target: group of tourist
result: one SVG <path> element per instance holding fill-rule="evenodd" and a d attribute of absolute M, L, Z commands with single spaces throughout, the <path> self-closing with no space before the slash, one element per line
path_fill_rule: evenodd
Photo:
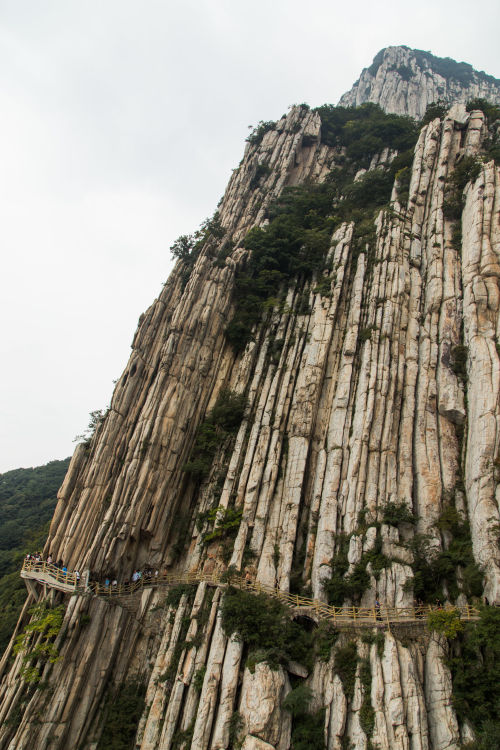
<path fill-rule="evenodd" d="M 34 554 L 27 553 L 25 560 L 37 563 L 45 562 L 50 565 L 57 568 L 65 570 L 67 573 L 67 569 L 64 565 L 62 560 L 58 561 L 54 561 L 50 554 L 44 562 L 42 553 L 38 552 Z"/>
<path fill-rule="evenodd" d="M 142 580 L 146 581 L 150 581 L 158 578 L 160 572 L 156 569 L 146 568 L 144 571 L 137 569 L 132 573 L 131 581 L 127 580 L 124 581 L 125 587 L 131 583 L 129 582 L 136 583 Z M 104 585 L 107 589 L 109 587 L 113 588 L 117 586 L 118 582 L 116 578 L 111 576 L 107 576 L 104 581 Z"/>
<path fill-rule="evenodd" d="M 38 553 L 32 554 L 28 553 L 25 558 L 27 562 L 31 562 L 40 563 L 45 562 L 55 568 L 60 569 L 64 576 L 68 574 L 68 570 L 66 566 L 62 560 L 57 561 L 53 559 L 50 554 L 44 562 L 42 553 Z M 75 580 L 78 586 L 80 579 L 80 575 L 79 571 L 74 571 Z"/>
<path fill-rule="evenodd" d="M 41 553 L 38 552 L 33 554 L 30 553 L 26 554 L 25 560 L 29 562 L 35 562 L 35 563 L 44 561 Z"/>
<path fill-rule="evenodd" d="M 154 569 L 148 566 L 143 570 L 135 569 L 131 577 L 131 581 L 129 580 L 124 581 L 124 585 L 141 581 L 151 581 L 158 578 L 160 574 L 158 569 Z M 26 555 L 26 561 L 31 562 L 40 563 L 44 562 L 62 571 L 64 575 L 68 575 L 68 569 L 62 560 L 55 561 L 50 554 L 45 561 L 42 554 L 38 552 L 33 554 L 30 553 Z M 100 580 L 100 583 L 106 587 L 114 588 L 118 586 L 118 581 L 114 574 L 109 574 L 103 578 L 98 576 L 93 580 Z M 77 586 L 81 577 L 79 571 L 75 570 L 74 574 L 76 581 Z M 165 569 L 165 574 L 168 572 Z"/>
<path fill-rule="evenodd" d="M 132 576 L 132 583 L 140 580 L 143 578 L 147 580 L 150 580 L 158 577 L 159 573 L 157 569 L 153 571 L 151 568 L 147 568 L 143 571 L 139 570 L 135 570 Z"/>

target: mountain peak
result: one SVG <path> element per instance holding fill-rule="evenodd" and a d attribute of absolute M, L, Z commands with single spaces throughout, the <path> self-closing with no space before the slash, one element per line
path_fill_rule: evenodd
<path fill-rule="evenodd" d="M 456 61 L 449 57 L 440 58 L 427 51 L 413 49 L 403 45 L 386 47 L 376 54 L 371 65 L 363 70 L 360 77 L 349 91 L 341 97 L 339 104 L 343 106 L 358 106 L 366 102 L 378 103 L 385 111 L 402 115 L 408 115 L 420 119 L 425 113 L 427 107 L 430 103 L 440 101 L 450 103 L 478 98 L 483 98 L 496 103 L 500 103 L 500 80 L 482 71 L 476 71 L 469 63 Z"/>

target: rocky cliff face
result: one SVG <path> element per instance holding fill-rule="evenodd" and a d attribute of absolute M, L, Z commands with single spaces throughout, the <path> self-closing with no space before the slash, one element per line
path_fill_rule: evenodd
<path fill-rule="evenodd" d="M 88 446 L 78 446 L 61 490 L 46 549 L 73 569 L 125 579 L 144 566 L 175 571 L 223 572 L 230 564 L 263 583 L 342 604 L 405 606 L 427 595 L 458 604 L 481 594 L 500 604 L 498 461 L 500 441 L 500 369 L 498 329 L 500 306 L 500 173 L 492 159 L 477 159 L 496 138 L 482 111 L 458 111 L 421 129 L 408 167 L 398 165 L 390 143 L 380 152 L 358 159 L 340 137 L 326 136 L 325 113 L 296 106 L 277 123 L 264 123 L 254 134 L 219 206 L 219 213 L 195 247 L 189 242 L 160 296 L 139 321 L 130 360 L 116 387 L 109 411 Z M 65 617 L 54 633 L 57 661 L 19 652 L 3 664 L 0 749 L 112 748 L 103 739 L 119 706 L 128 706 L 116 721 L 133 722 L 134 746 L 142 750 L 203 749 L 287 750 L 302 719 L 282 705 L 285 698 L 302 680 L 311 690 L 310 711 L 328 748 L 450 750 L 472 736 L 470 724 L 452 708 L 452 676 L 440 657 L 449 649 L 445 637 L 420 628 L 343 633 L 333 648 L 307 665 L 273 664 L 265 653 L 248 661 L 248 645 L 227 634 L 222 617 L 223 590 L 202 584 L 172 592 L 146 588 L 139 598 L 115 602 L 89 596 L 60 597 Z M 279 211 L 269 211 L 286 186 L 300 186 Z M 289 230 L 292 215 L 301 227 L 301 241 L 295 246 Z M 389 185 L 390 205 L 380 207 L 381 184 Z M 26 672 L 26 664 L 38 664 L 38 677 Z M 429 590 L 428 563 L 437 588 Z M 250 228 L 269 226 L 245 239 Z"/>
<path fill-rule="evenodd" d="M 482 72 L 475 71 L 468 63 L 458 63 L 449 58 L 439 58 L 427 52 L 411 49 L 405 46 L 395 46 L 383 49 L 376 55 L 371 66 L 363 70 L 359 79 L 348 93 L 343 95 L 338 104 L 344 106 L 358 106 L 366 102 L 372 102 L 380 105 L 385 111 L 402 115 L 406 114 L 418 119 L 422 118 L 429 104 L 440 101 L 450 104 L 454 102 L 466 102 L 475 98 L 482 98 L 500 104 L 500 81 Z"/>

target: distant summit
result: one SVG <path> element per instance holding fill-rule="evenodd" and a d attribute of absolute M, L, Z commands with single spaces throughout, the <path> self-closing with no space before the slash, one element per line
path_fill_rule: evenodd
<path fill-rule="evenodd" d="M 450 103 L 478 98 L 483 98 L 495 103 L 500 103 L 500 80 L 482 71 L 476 71 L 470 64 L 456 61 L 449 57 L 441 58 L 425 51 L 412 49 L 406 46 L 393 46 L 385 48 L 378 52 L 370 66 L 364 69 L 352 89 L 341 97 L 339 104 L 343 106 L 357 106 L 367 102 L 377 103 L 387 112 L 421 118 L 425 113 L 428 104 L 441 100 Z"/>

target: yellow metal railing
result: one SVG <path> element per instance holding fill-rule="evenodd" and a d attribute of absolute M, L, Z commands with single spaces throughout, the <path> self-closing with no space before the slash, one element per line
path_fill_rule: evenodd
<path fill-rule="evenodd" d="M 196 572 L 178 575 L 172 574 L 161 574 L 141 577 L 138 581 L 125 584 L 107 585 L 93 581 L 84 586 L 81 580 L 71 572 L 64 573 L 60 568 L 43 561 L 24 560 L 22 570 L 23 576 L 39 580 L 50 586 L 64 590 L 71 584 L 77 593 L 88 593 L 107 598 L 125 597 L 149 587 L 205 583 L 212 586 L 224 586 L 228 585 L 258 593 L 263 593 L 278 599 L 287 605 L 319 619 L 327 619 L 335 625 L 372 626 L 378 624 L 390 624 L 400 622 L 425 622 L 430 612 L 441 608 L 431 605 L 423 605 L 398 608 L 385 606 L 367 607 L 356 607 L 350 606 L 336 607 L 317 600 L 290 593 L 258 582 L 251 581 L 239 576 L 227 577 Z M 450 607 L 466 620 L 476 619 L 479 615 L 478 607 L 468 604 L 463 606 Z"/>
<path fill-rule="evenodd" d="M 43 561 L 26 560 L 26 558 L 23 563 L 22 570 L 25 573 L 36 573 L 50 578 L 53 582 L 63 584 L 66 586 L 71 586 L 76 587 L 79 579 L 74 572 L 64 571 L 56 565 Z M 36 577 L 34 574 L 32 577 Z"/>

